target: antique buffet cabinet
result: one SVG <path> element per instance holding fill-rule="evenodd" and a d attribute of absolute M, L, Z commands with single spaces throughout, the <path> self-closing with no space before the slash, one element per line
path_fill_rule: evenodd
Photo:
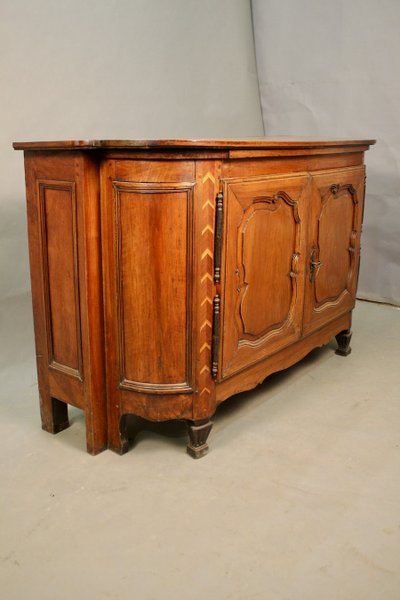
<path fill-rule="evenodd" d="M 235 393 L 255 387 L 271 373 L 286 368 L 336 336 L 339 354 L 349 354 L 351 315 L 355 300 L 359 266 L 365 178 L 364 153 L 374 140 L 320 141 L 251 139 L 247 140 L 162 140 L 33 142 L 15 143 L 14 148 L 24 150 L 32 291 L 42 426 L 53 434 L 69 426 L 67 404 L 85 410 L 88 452 L 95 454 L 108 447 L 122 454 L 128 449 L 126 415 L 133 414 L 155 421 L 182 419 L 189 423 L 189 454 L 198 458 L 208 451 L 207 439 L 217 405 Z"/>

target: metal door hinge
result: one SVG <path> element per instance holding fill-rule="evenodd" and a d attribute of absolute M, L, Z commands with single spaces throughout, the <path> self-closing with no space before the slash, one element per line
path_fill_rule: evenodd
<path fill-rule="evenodd" d="M 223 217 L 223 193 L 219 192 L 216 197 L 216 207 L 215 226 L 214 249 L 214 281 L 219 284 L 221 275 L 221 261 L 222 239 Z"/>
<path fill-rule="evenodd" d="M 220 297 L 218 294 L 214 297 L 213 306 L 213 328 L 212 333 L 211 366 L 212 377 L 215 379 L 217 377 L 218 369 L 218 356 L 219 352 L 220 330 Z"/>

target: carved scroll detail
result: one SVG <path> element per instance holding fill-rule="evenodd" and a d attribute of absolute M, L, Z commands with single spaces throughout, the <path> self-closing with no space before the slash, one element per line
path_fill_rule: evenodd
<path fill-rule="evenodd" d="M 332 184 L 329 189 L 330 189 L 331 193 L 336 196 L 340 192 L 342 192 L 348 190 L 350 194 L 351 194 L 353 198 L 353 202 L 356 203 L 358 202 L 356 195 L 356 191 L 354 187 L 351 183 L 346 183 L 344 184 Z"/>

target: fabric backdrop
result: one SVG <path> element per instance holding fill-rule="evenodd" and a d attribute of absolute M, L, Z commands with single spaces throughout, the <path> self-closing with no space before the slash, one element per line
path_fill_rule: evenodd
<path fill-rule="evenodd" d="M 358 296 L 362 298 L 400 304 L 400 80 L 398 76 L 400 60 L 400 2 L 396 0 L 283 0 L 252 0 L 256 54 L 262 109 L 266 136 L 292 135 L 346 138 L 377 138 L 377 144 L 366 154 L 367 176 L 367 192 L 363 232 L 361 265 Z"/>
<path fill-rule="evenodd" d="M 263 132 L 256 71 L 250 4 L 249 0 L 47 0 L 0 0 L 0 163 L 2 167 L 0 191 L 0 366 L 20 364 L 23 357 L 34 357 L 26 228 L 23 154 L 12 150 L 11 141 L 58 139 L 260 136 Z"/>

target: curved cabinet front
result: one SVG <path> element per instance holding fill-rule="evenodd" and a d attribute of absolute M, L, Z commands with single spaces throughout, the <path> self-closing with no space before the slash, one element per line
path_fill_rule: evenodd
<path fill-rule="evenodd" d="M 105 300 L 106 361 L 109 397 L 113 398 L 112 407 L 119 407 L 120 415 L 131 412 L 155 420 L 174 418 L 184 411 L 186 394 L 191 407 L 193 387 L 192 332 L 193 290 L 192 275 L 193 251 L 193 225 L 194 171 L 192 162 L 169 163 L 153 161 L 144 166 L 142 161 L 109 160 L 102 165 L 103 188 L 102 203 Z"/>

